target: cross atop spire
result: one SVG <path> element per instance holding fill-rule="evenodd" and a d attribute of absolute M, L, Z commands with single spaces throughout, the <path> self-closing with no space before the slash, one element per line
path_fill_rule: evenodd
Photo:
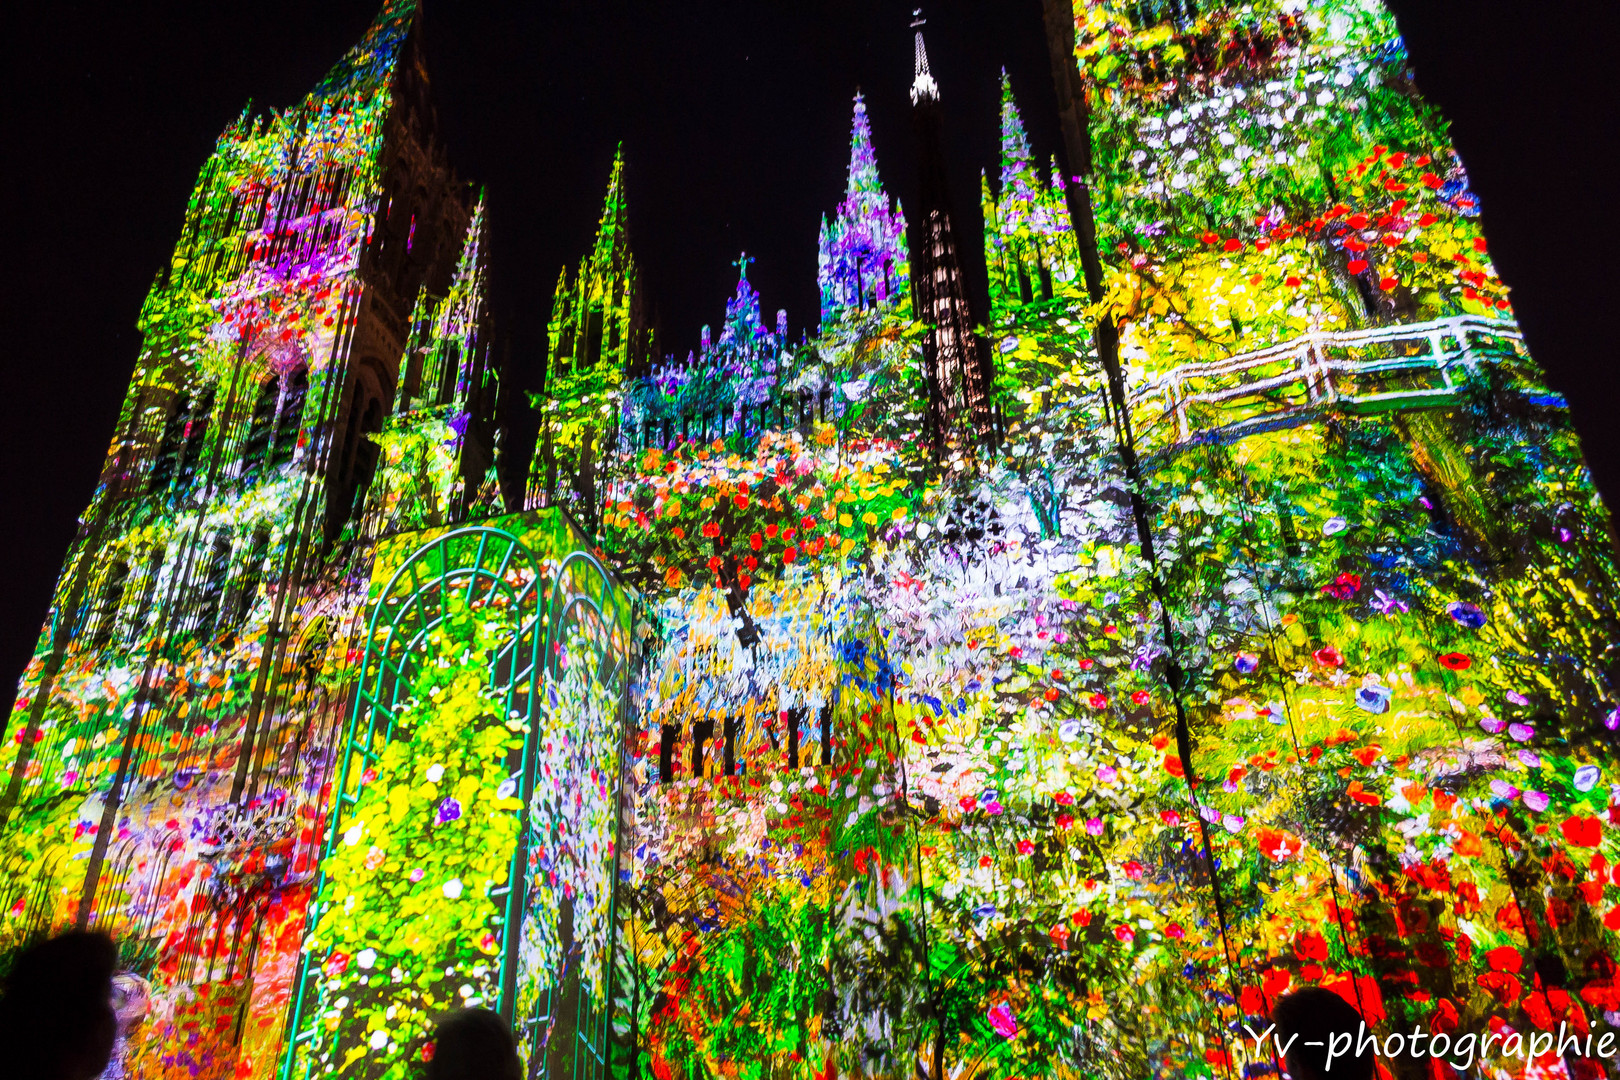
<path fill-rule="evenodd" d="M 910 92 L 911 99 L 914 106 L 925 100 L 937 101 L 939 97 L 939 87 L 931 74 L 921 28 L 927 22 L 922 17 L 920 7 L 913 11 L 914 18 L 911 25 L 915 30 L 915 76 Z"/>
<path fill-rule="evenodd" d="M 745 251 L 740 253 L 739 260 L 735 260 L 730 264 L 739 267 L 739 281 L 746 281 L 747 265 L 757 260 L 753 257 L 747 256 Z"/>

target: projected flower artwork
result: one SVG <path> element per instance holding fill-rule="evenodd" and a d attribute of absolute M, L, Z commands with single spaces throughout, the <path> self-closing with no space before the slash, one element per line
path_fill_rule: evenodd
<path fill-rule="evenodd" d="M 633 145 L 614 157 L 594 240 L 551 295 L 533 457 L 507 427 L 489 301 L 485 195 L 455 178 L 432 131 L 414 8 L 399 0 L 302 104 L 227 128 L 199 178 L 174 258 L 142 307 L 143 348 L 99 488 L 72 548 L 0 750 L 0 945 L 8 951 L 75 924 L 116 934 L 129 993 L 119 1068 L 129 1077 L 409 1077 L 433 1057 L 433 1021 L 455 1007 L 488 1006 L 513 1025 L 531 1078 L 1258 1077 L 1279 1065 L 1255 1040 L 1280 994 L 1323 985 L 1355 1005 L 1379 1039 L 1421 1028 L 1449 1049 L 1385 1062 L 1391 1075 L 1607 1076 L 1619 1022 L 1614 650 L 1620 620 L 1612 525 L 1584 467 L 1568 412 L 1527 351 L 1444 122 L 1416 93 L 1393 19 L 1371 0 L 1055 1 L 1065 152 L 1038 157 L 1021 112 L 1051 85 L 1014 71 L 977 73 L 1000 92 L 998 161 L 984 162 L 982 237 L 949 216 L 935 78 L 918 25 L 911 102 L 854 96 L 847 173 L 817 231 L 817 326 L 795 337 L 738 252 L 735 285 L 686 349 L 666 347 L 630 243 Z M 918 140 L 916 196 L 890 193 L 872 130 L 909 111 Z M 984 245 L 989 314 L 972 320 L 960 267 L 966 243 Z M 1577 1049 L 1525 1049 L 1563 1029 Z"/>

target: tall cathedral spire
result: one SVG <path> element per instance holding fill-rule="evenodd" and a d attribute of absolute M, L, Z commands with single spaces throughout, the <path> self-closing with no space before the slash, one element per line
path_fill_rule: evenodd
<path fill-rule="evenodd" d="M 973 328 L 957 251 L 944 158 L 939 88 L 930 71 L 921 30 L 924 21 L 915 11 L 916 45 L 915 76 L 911 92 L 919 177 L 917 234 L 912 245 L 914 315 L 929 327 L 923 342 L 930 428 L 936 447 L 943 449 L 952 431 L 959 431 L 973 442 L 991 438 L 995 430 L 994 407 L 989 395 L 992 382 L 988 356 Z"/>

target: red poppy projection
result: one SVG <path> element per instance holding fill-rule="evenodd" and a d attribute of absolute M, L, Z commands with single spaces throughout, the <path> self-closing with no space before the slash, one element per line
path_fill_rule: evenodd
<path fill-rule="evenodd" d="M 744 255 L 722 317 L 684 359 L 654 351 L 616 161 L 594 246 L 557 282 L 533 461 L 501 459 L 480 198 L 453 176 L 432 133 L 412 5 L 390 3 L 362 43 L 298 107 L 231 125 L 198 180 L 175 259 L 142 308 L 145 343 L 110 455 L 5 732 L 0 942 L 7 949 L 75 923 L 119 935 L 127 994 L 119 1065 L 129 1077 L 406 1077 L 430 1056 L 433 1018 L 463 1004 L 496 1007 L 516 1026 L 531 1075 L 674 1077 L 1258 1077 L 1276 1068 L 1246 1034 L 1288 989 L 1326 985 L 1356 1005 L 1376 1033 L 1439 1032 L 1456 1053 L 1387 1061 L 1391 1074 L 1606 1075 L 1620 1008 L 1613 951 L 1620 927 L 1614 542 L 1566 413 L 1525 349 L 1443 122 L 1416 94 L 1392 19 L 1363 0 L 1279 0 L 1233 5 L 1049 2 L 1069 172 L 1035 158 L 1017 105 L 1052 84 L 1002 72 L 1001 156 L 982 186 L 989 325 L 969 325 L 939 171 L 902 207 L 883 187 L 868 109 L 938 123 L 941 94 L 918 32 L 911 101 L 854 100 L 847 186 L 819 230 L 820 325 L 797 340 L 764 313 Z"/>

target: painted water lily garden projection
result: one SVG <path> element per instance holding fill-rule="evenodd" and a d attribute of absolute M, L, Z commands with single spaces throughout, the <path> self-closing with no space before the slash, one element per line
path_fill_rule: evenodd
<path fill-rule="evenodd" d="M 533 459 L 517 460 L 488 294 L 484 194 L 455 176 L 436 133 L 413 4 L 391 0 L 357 47 L 299 104 L 230 125 L 200 173 L 177 249 L 141 309 L 142 348 L 100 483 L 69 554 L 0 749 L 0 952 L 77 925 L 115 934 L 128 989 L 117 1075 L 153 1078 L 413 1077 L 434 1056 L 433 1022 L 459 1006 L 494 1008 L 513 1025 L 531 1078 L 1258 1077 L 1281 1070 L 1252 1037 L 1284 991 L 1323 985 L 1355 1005 L 1378 1036 L 1418 1029 L 1436 1041 L 1381 1063 L 1398 1079 L 1608 1076 L 1620 1023 L 1620 813 L 1617 577 L 1611 521 L 1589 481 L 1565 406 L 1527 353 L 1442 119 L 1419 98 L 1393 21 L 1373 0 L 1046 0 L 1053 81 L 1001 71 L 1000 160 L 984 163 L 982 238 L 953 218 L 941 150 L 945 100 L 917 26 L 910 101 L 854 97 L 847 182 L 819 224 L 817 326 L 796 337 L 749 280 L 750 255 L 692 349 L 663 350 L 633 251 L 622 147 L 594 242 L 552 295 Z M 885 185 L 868 111 L 911 117 L 919 184 L 903 201 Z M 1019 107 L 1055 91 L 1062 161 L 1035 155 Z M 960 263 L 982 242 L 989 318 L 973 318 Z"/>

